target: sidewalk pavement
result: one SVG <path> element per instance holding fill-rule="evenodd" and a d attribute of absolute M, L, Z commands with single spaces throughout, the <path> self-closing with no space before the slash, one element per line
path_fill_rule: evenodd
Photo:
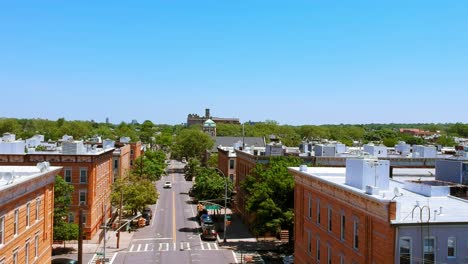
<path fill-rule="evenodd" d="M 118 232 L 112 231 L 108 231 L 106 234 L 107 239 L 106 242 L 106 253 L 112 253 L 124 250 L 126 250 L 131 242 L 132 238 L 133 238 L 134 232 L 128 233 L 130 232 L 124 231 L 120 232 L 119 248 L 117 248 L 117 240 L 116 233 Z M 99 238 L 99 234 L 97 234 L 90 240 L 83 240 L 83 254 L 89 254 L 102 253 L 104 248 L 104 238 L 100 244 L 98 240 Z M 74 253 L 78 253 L 78 245 L 77 241 L 65 244 L 67 248 L 74 248 Z M 57 247 L 61 247 L 64 245 L 60 243 L 60 246 L 57 245 Z"/>

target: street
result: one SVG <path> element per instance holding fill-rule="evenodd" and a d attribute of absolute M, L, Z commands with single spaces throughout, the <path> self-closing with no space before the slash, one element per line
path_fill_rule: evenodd
<path fill-rule="evenodd" d="M 236 263 L 235 257 L 232 251 L 223 249 L 219 247 L 216 241 L 202 241 L 199 234 L 199 225 L 195 218 L 196 212 L 196 205 L 191 203 L 188 192 L 192 185 L 192 181 L 185 181 L 183 173 L 170 173 L 157 182 L 157 188 L 160 195 L 156 205 L 152 205 L 153 217 L 149 225 L 145 227 L 137 229 L 130 244 L 126 250 L 118 252 L 113 258 L 113 263 L 203 263 L 207 262 L 212 263 Z M 184 164 L 177 161 L 171 161 L 168 167 L 175 168 L 183 168 Z M 164 181 L 171 181 L 173 188 L 163 188 Z"/>

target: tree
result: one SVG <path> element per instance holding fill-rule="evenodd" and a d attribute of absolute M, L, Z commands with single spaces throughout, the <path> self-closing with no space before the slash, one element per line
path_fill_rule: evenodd
<path fill-rule="evenodd" d="M 207 165 L 209 167 L 214 167 L 212 168 L 218 167 L 218 154 L 216 153 L 212 153 L 214 154 L 211 154 L 208 160 Z"/>
<path fill-rule="evenodd" d="M 141 179 L 147 179 L 151 181 L 159 180 L 164 172 L 165 164 L 165 156 L 164 152 L 160 151 L 146 151 L 145 154 L 137 158 L 134 163 L 134 166 L 132 170 L 132 174 L 139 177 Z"/>
<path fill-rule="evenodd" d="M 188 158 L 186 159 L 195 158 L 201 160 L 205 154 L 206 150 L 211 149 L 214 144 L 213 140 L 210 136 L 199 130 L 195 129 L 184 129 L 176 136 L 174 145 L 171 153 L 174 158 L 179 159 L 183 157 Z"/>
<path fill-rule="evenodd" d="M 219 175 L 218 171 L 214 169 L 201 167 L 197 169 L 196 175 L 195 182 L 193 186 L 193 192 L 195 197 L 199 200 L 211 200 L 215 199 L 224 200 L 226 184 L 227 182 L 228 193 L 232 193 L 233 185 L 231 181 Z"/>
<path fill-rule="evenodd" d="M 54 240 L 63 240 L 65 245 L 65 240 L 74 240 L 78 238 L 78 225 L 73 223 L 69 223 L 65 220 L 68 218 L 69 210 L 72 200 L 71 196 L 74 190 L 73 185 L 68 184 L 62 177 L 56 176 L 55 180 L 54 193 L 54 221 L 53 234 Z"/>
<path fill-rule="evenodd" d="M 124 180 L 117 180 L 113 185 L 113 191 L 111 195 L 112 202 L 114 205 L 118 205 L 120 201 L 122 192 L 123 198 L 123 205 L 126 210 L 131 210 L 135 215 L 137 211 L 142 211 L 147 205 L 151 204 L 155 204 L 159 196 L 155 186 L 152 182 L 146 179 L 140 179 L 136 177 L 130 177 L 130 179 Z"/>
<path fill-rule="evenodd" d="M 294 225 L 293 221 L 294 199 L 294 179 L 287 169 L 289 167 L 298 166 L 302 163 L 300 159 L 293 157 L 276 157 L 270 159 L 269 164 L 258 164 L 241 184 L 241 187 L 246 194 L 246 211 L 253 216 L 252 228 L 256 234 L 261 234 L 267 232 L 276 232 L 280 229 L 287 229 L 292 230 Z"/>

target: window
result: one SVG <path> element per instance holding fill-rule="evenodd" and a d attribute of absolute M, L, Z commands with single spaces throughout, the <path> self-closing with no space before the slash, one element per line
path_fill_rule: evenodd
<path fill-rule="evenodd" d="M 423 263 L 434 263 L 435 259 L 435 238 L 431 237 L 427 237 L 424 239 L 423 256 Z"/>
<path fill-rule="evenodd" d="M 37 221 L 39 220 L 40 210 L 41 201 L 40 198 L 36 198 L 36 203 L 35 212 L 36 214 L 35 218 L 36 216 L 35 220 Z"/>
<path fill-rule="evenodd" d="M 327 250 L 327 262 L 328 264 L 332 264 L 332 254 L 331 247 L 332 246 L 328 245 Z"/>
<path fill-rule="evenodd" d="M 345 240 L 345 233 L 346 221 L 346 217 L 344 213 L 341 216 L 341 232 L 340 236 L 341 240 Z"/>
<path fill-rule="evenodd" d="M 68 223 L 74 223 L 75 221 L 75 217 L 73 213 L 69 213 L 68 218 Z"/>
<path fill-rule="evenodd" d="M 26 205 L 26 227 L 29 227 L 30 225 L 30 205 L 29 201 Z"/>
<path fill-rule="evenodd" d="M 235 161 L 231 159 L 230 161 L 229 159 L 229 165 L 230 169 L 234 169 L 235 167 Z"/>
<path fill-rule="evenodd" d="M 448 238 L 447 249 L 447 256 L 450 257 L 456 257 L 456 237 L 450 237 Z"/>
<path fill-rule="evenodd" d="M 353 247 L 356 249 L 360 248 L 359 247 L 359 223 L 356 219 L 354 222 L 354 234 Z"/>
<path fill-rule="evenodd" d="M 85 214 L 83 212 L 82 219 L 82 223 L 85 227 L 86 225 L 87 218 Z"/>
<path fill-rule="evenodd" d="M 35 241 L 34 256 L 36 258 L 38 258 L 39 244 L 39 236 L 37 233 L 35 236 Z"/>
<path fill-rule="evenodd" d="M 85 168 L 80 168 L 80 183 L 87 183 L 88 181 L 87 169 Z"/>
<path fill-rule="evenodd" d="M 25 245 L 25 264 L 28 264 L 29 262 L 29 252 L 30 248 L 29 241 L 27 241 Z"/>
<path fill-rule="evenodd" d="M 317 247 L 316 253 L 316 257 L 319 262 L 320 260 L 320 252 L 321 254 L 320 249 L 320 240 L 321 239 L 317 238 L 316 243 L 316 249 Z"/>
<path fill-rule="evenodd" d="M 316 220 L 319 225 L 321 221 L 320 208 L 321 210 L 320 205 L 320 200 L 317 200 L 317 213 L 316 211 L 317 216 L 317 220 Z"/>
<path fill-rule="evenodd" d="M 71 183 L 71 169 L 69 168 L 65 168 L 64 173 L 62 174 L 64 174 L 63 178 L 66 182 Z"/>
<path fill-rule="evenodd" d="M 116 158 L 114 161 L 114 169 L 117 169 L 118 167 L 118 161 Z"/>
<path fill-rule="evenodd" d="M 411 239 L 407 237 L 401 237 L 399 241 L 399 254 L 400 264 L 411 264 L 411 247 L 412 247 L 411 243 Z"/>
<path fill-rule="evenodd" d="M 4 240 L 5 226 L 5 217 L 3 216 L 1 217 L 0 218 L 0 245 L 4 244 Z"/>
<path fill-rule="evenodd" d="M 230 181 L 233 182 L 234 182 L 234 175 L 233 174 L 229 174 Z"/>
<path fill-rule="evenodd" d="M 340 255 L 340 264 L 345 264 L 345 259 L 344 255 Z"/>
<path fill-rule="evenodd" d="M 308 195 L 308 214 L 307 216 L 310 220 L 312 217 L 312 198 L 310 192 Z"/>
<path fill-rule="evenodd" d="M 18 235 L 18 231 L 19 219 L 19 209 L 16 209 L 14 212 L 14 235 Z"/>
<path fill-rule="evenodd" d="M 15 249 L 13 252 L 13 264 L 17 264 L 18 262 L 18 249 Z"/>
<path fill-rule="evenodd" d="M 328 215 L 327 213 L 328 221 L 328 231 L 330 231 L 331 233 L 332 229 L 332 209 L 330 206 L 328 209 Z"/>
<path fill-rule="evenodd" d="M 83 190 L 81 191 L 79 191 L 79 201 L 80 205 L 84 204 L 82 205 L 86 204 L 87 196 L 86 198 L 87 194 L 87 191 Z"/>
<path fill-rule="evenodd" d="M 308 254 L 311 255 L 312 249 L 312 240 L 311 242 L 312 236 L 311 231 L 307 231 L 308 235 L 308 242 L 307 246 L 308 250 Z"/>

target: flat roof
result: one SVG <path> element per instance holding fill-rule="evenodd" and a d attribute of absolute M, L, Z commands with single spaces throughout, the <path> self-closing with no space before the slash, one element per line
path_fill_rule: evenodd
<path fill-rule="evenodd" d="M 307 171 L 300 171 L 298 167 L 291 167 L 290 169 L 309 176 L 323 180 L 352 192 L 371 197 L 383 202 L 397 201 L 397 207 L 396 218 L 390 222 L 393 224 L 411 224 L 420 223 L 422 218 L 424 223 L 459 223 L 461 222 L 468 223 L 468 200 L 466 200 L 451 196 L 437 196 L 429 197 L 404 189 L 404 182 L 410 179 L 416 178 L 420 178 L 433 180 L 435 178 L 431 174 L 436 170 L 432 169 L 394 169 L 394 178 L 389 180 L 389 190 L 383 190 L 377 195 L 366 194 L 365 191 L 345 184 L 345 180 L 346 168 L 307 167 Z M 421 207 L 425 206 L 430 208 L 430 220 L 428 210 L 425 208 L 420 219 L 420 209 L 416 208 L 417 204 Z M 397 188 L 401 196 L 395 196 L 394 189 Z M 442 208 L 442 214 L 440 214 L 440 208 Z M 437 215 L 433 212 L 437 209 Z"/>
<path fill-rule="evenodd" d="M 33 179 L 43 176 L 43 175 L 55 170 L 59 170 L 63 167 L 55 166 L 49 166 L 48 170 L 41 172 L 37 166 L 0 166 L 0 191 L 16 186 Z"/>

